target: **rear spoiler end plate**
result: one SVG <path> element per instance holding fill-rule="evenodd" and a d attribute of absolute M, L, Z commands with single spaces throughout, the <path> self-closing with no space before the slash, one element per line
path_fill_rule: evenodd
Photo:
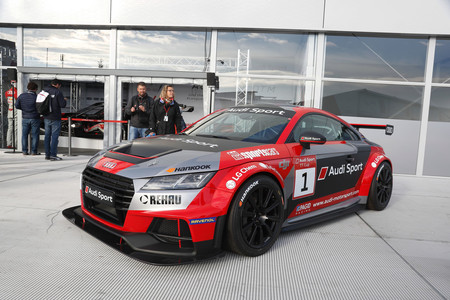
<path fill-rule="evenodd" d="M 384 129 L 386 135 L 392 135 L 394 131 L 394 126 L 392 125 L 387 124 L 385 125 L 365 124 L 350 124 L 354 127 L 359 131 L 360 128 L 367 129 Z"/>

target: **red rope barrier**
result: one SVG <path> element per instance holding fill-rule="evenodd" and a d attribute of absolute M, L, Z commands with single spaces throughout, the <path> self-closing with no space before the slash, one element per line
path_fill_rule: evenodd
<path fill-rule="evenodd" d="M 73 118 L 70 120 L 74 121 L 89 122 L 96 122 L 113 123 L 127 123 L 127 121 L 112 120 L 108 120 L 90 119 Z M 68 120 L 68 118 L 61 118 L 61 120 Z"/>

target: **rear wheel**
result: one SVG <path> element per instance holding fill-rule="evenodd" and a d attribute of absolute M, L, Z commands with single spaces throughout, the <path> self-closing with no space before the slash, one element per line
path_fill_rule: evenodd
<path fill-rule="evenodd" d="M 367 207 L 370 209 L 379 211 L 384 209 L 388 205 L 392 192 L 393 185 L 393 181 L 392 170 L 390 166 L 387 162 L 383 162 L 377 169 L 372 180 L 371 186 L 368 198 Z"/>
<path fill-rule="evenodd" d="M 250 256 L 258 256 L 268 251 L 277 239 L 280 232 L 284 211 L 282 193 L 280 187 L 271 179 L 266 176 L 257 176 L 245 182 L 233 200 L 227 224 L 227 240 L 230 250 L 243 255 Z"/>

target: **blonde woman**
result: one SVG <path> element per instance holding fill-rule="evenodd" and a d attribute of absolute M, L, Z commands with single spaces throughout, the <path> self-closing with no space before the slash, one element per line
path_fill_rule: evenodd
<path fill-rule="evenodd" d="M 152 135 L 175 134 L 181 132 L 181 121 L 182 119 L 179 105 L 175 100 L 174 86 L 170 85 L 165 85 L 162 89 L 159 100 L 155 100 L 150 116 L 149 129 L 148 131 L 150 136 Z"/>

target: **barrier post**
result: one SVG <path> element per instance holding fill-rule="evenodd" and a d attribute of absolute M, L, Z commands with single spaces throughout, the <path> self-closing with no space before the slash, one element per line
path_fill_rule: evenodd
<path fill-rule="evenodd" d="M 71 127 L 72 129 L 71 124 L 72 126 L 71 121 L 71 117 L 68 117 L 68 156 L 71 156 Z"/>
<path fill-rule="evenodd" d="M 130 120 L 128 120 L 127 123 L 128 127 L 127 125 L 127 140 L 130 140 Z"/>

